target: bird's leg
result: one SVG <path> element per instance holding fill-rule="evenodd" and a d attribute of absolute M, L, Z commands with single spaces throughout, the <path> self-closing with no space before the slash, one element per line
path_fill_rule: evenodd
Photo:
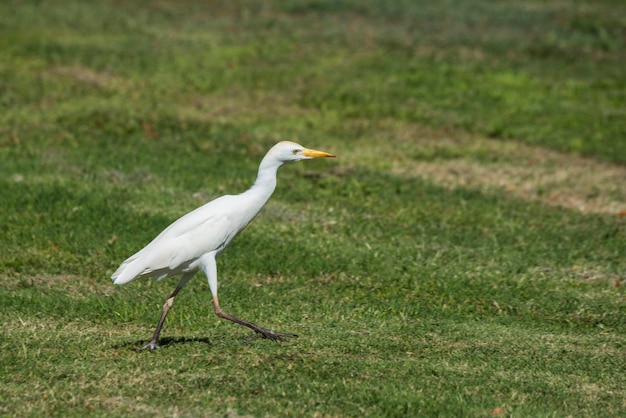
<path fill-rule="evenodd" d="M 180 281 L 175 289 L 165 302 L 163 306 L 162 313 L 152 338 L 149 343 L 142 347 L 138 348 L 138 350 L 143 350 L 149 348 L 151 351 L 160 348 L 158 342 L 159 336 L 169 310 L 173 304 L 175 298 L 180 291 L 195 273 L 196 272 L 188 272 L 183 275 Z"/>
<path fill-rule="evenodd" d="M 251 341 L 259 335 L 265 338 L 275 341 L 286 341 L 287 338 L 296 338 L 299 336 L 295 334 L 278 332 L 267 329 L 254 324 L 231 315 L 225 312 L 220 307 L 216 294 L 213 298 L 215 312 L 219 317 L 236 323 L 248 327 L 254 331 L 253 335 L 244 341 L 245 344 Z"/>
<path fill-rule="evenodd" d="M 160 319 L 158 323 L 152 338 L 149 343 L 141 347 L 137 350 L 143 350 L 149 348 L 151 351 L 160 348 L 158 342 L 159 336 L 169 310 L 173 304 L 174 299 L 181 289 L 182 288 L 177 286 L 176 288 L 168 298 L 164 304 L 163 307 Z"/>

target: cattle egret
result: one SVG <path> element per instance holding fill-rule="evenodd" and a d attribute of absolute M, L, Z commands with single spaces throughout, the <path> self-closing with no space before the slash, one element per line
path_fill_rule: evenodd
<path fill-rule="evenodd" d="M 112 276 L 114 284 L 123 284 L 138 278 L 150 277 L 156 280 L 161 280 L 171 276 L 181 275 L 180 281 L 163 306 L 160 319 L 150 342 L 141 348 L 153 350 L 159 348 L 158 341 L 163 324 L 176 296 L 197 271 L 202 270 L 207 278 L 212 296 L 215 313 L 220 317 L 250 328 L 254 331 L 248 341 L 259 335 L 274 341 L 283 341 L 289 337 L 297 337 L 297 335 L 272 331 L 226 313 L 219 307 L 216 258 L 228 245 L 256 216 L 274 192 L 276 185 L 276 176 L 278 168 L 288 162 L 316 158 L 334 157 L 334 155 L 321 151 L 307 149 L 294 142 L 284 141 L 273 146 L 261 161 L 256 180 L 250 189 L 238 195 L 226 195 L 209 202 L 178 219 L 164 230 L 145 247 L 122 263 Z"/>

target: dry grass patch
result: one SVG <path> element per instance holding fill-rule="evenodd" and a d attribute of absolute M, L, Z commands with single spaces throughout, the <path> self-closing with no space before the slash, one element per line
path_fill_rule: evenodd
<path fill-rule="evenodd" d="M 22 316 L 12 314 L 4 318 L 3 326 L 5 330 L 10 330 L 15 333 L 20 335 L 25 340 L 39 339 L 45 342 L 51 342 L 73 340 L 99 340 L 105 337 L 108 339 L 127 338 L 144 331 L 144 328 L 130 324 L 125 324 L 120 328 L 112 327 L 109 325 L 98 325 L 91 323 L 75 321 L 58 320 L 51 318 L 41 318 Z"/>
<path fill-rule="evenodd" d="M 290 96 L 281 94 L 265 92 L 253 92 L 230 88 L 225 91 L 209 95 L 189 95 L 181 98 L 176 108 L 177 115 L 182 120 L 193 122 L 231 122 L 233 119 L 248 122 L 301 118 L 309 117 L 316 111 L 299 107 Z"/>
<path fill-rule="evenodd" d="M 626 210 L 626 168 L 594 160 L 543 150 L 547 154 L 551 154 L 551 158 L 543 160 L 534 160 L 521 157 L 516 161 L 504 163 L 498 162 L 483 162 L 463 157 L 447 161 L 416 161 L 407 165 L 395 164 L 392 171 L 403 174 L 422 177 L 451 188 L 459 187 L 484 188 L 497 188 L 519 198 L 540 201 L 549 205 L 572 209 L 585 213 L 598 213 L 619 214 Z"/>
<path fill-rule="evenodd" d="M 345 152 L 341 159 L 346 164 L 378 166 L 390 162 L 388 167 L 392 173 L 408 177 L 420 177 L 449 188 L 464 187 L 492 190 L 501 190 L 517 198 L 540 201 L 551 206 L 557 206 L 585 213 L 623 214 L 626 209 L 626 167 L 597 159 L 562 153 L 535 146 L 468 135 L 451 129 L 433 130 L 416 125 L 402 124 L 395 121 L 382 123 L 368 141 L 367 146 L 360 147 L 357 153 Z"/>
<path fill-rule="evenodd" d="M 604 269 L 598 266 L 592 267 L 575 264 L 570 267 L 564 268 L 557 268 L 548 266 L 532 268 L 529 273 L 534 276 L 545 277 L 552 277 L 559 280 L 566 279 L 571 279 L 582 280 L 587 282 L 604 283 L 611 287 L 618 288 L 622 286 L 623 279 L 614 273 Z"/>
<path fill-rule="evenodd" d="M 13 289 L 23 287 L 33 287 L 42 290 L 51 290 L 49 289 L 61 290 L 68 296 L 75 298 L 83 298 L 95 294 L 102 296 L 110 296 L 116 291 L 111 281 L 92 278 L 87 278 L 69 274 L 55 275 L 41 275 L 27 276 L 19 275 L 11 275 L 2 277 L 1 280 L 6 289 Z"/>
<path fill-rule="evenodd" d="M 49 70 L 45 71 L 42 75 L 49 78 L 66 78 L 80 84 L 98 88 L 109 88 L 118 89 L 122 88 L 127 89 L 129 84 L 122 78 L 110 72 L 99 72 L 84 66 L 75 65 L 73 66 L 63 66 L 55 67 Z"/>

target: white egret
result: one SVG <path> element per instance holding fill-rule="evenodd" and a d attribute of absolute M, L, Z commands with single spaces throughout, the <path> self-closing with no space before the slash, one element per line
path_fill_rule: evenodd
<path fill-rule="evenodd" d="M 272 331 L 226 313 L 219 307 L 216 258 L 228 245 L 256 216 L 271 196 L 276 186 L 276 176 L 278 168 L 288 162 L 316 158 L 334 157 L 334 155 L 321 151 L 307 149 L 294 142 L 284 141 L 273 146 L 261 161 L 256 180 L 252 187 L 239 195 L 226 195 L 209 202 L 178 219 L 165 229 L 144 248 L 123 262 L 111 277 L 115 284 L 123 284 L 138 278 L 149 277 L 159 280 L 172 276 L 182 275 L 178 284 L 163 306 L 161 316 L 151 341 L 140 349 L 159 349 L 158 341 L 163 324 L 176 296 L 197 271 L 202 270 L 206 276 L 212 294 L 215 313 L 220 317 L 248 327 L 254 331 L 251 339 L 259 335 L 275 341 L 283 341 L 289 337 L 297 337 L 297 335 Z"/>

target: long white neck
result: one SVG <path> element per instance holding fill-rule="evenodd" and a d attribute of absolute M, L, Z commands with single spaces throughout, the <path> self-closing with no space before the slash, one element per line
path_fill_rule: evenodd
<path fill-rule="evenodd" d="M 276 185 L 276 177 L 278 168 L 284 163 L 269 153 L 263 158 L 260 164 L 255 182 L 249 190 L 244 193 L 254 195 L 259 199 L 260 208 L 264 205 L 274 192 Z"/>

